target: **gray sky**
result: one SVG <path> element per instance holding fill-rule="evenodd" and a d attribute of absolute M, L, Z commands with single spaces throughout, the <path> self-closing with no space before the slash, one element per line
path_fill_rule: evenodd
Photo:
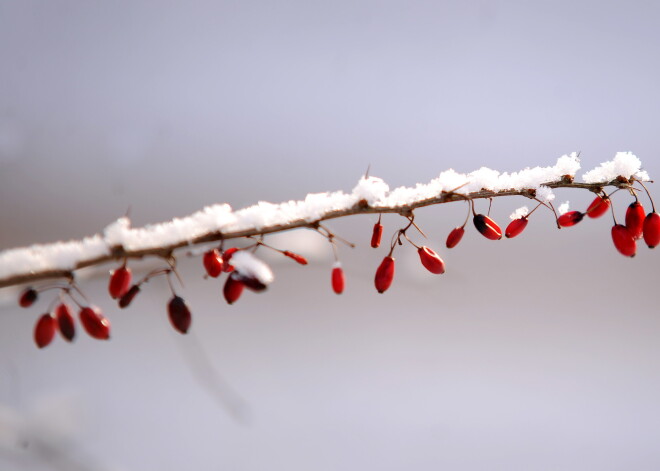
<path fill-rule="evenodd" d="M 393 187 L 429 181 L 447 167 L 466 172 L 485 165 L 502 170 L 553 164 L 561 154 L 581 150 L 585 170 L 628 149 L 638 155 L 653 178 L 660 174 L 657 114 L 660 107 L 659 14 L 657 2 L 278 2 L 0 1 L 0 248 L 91 235 L 131 208 L 135 225 L 171 219 L 221 201 L 238 208 L 263 200 L 277 202 L 327 190 L 350 190 L 368 166 Z M 557 232 L 548 213 L 542 213 L 517 240 L 491 243 L 470 230 L 463 244 L 444 256 L 448 272 L 439 279 L 421 272 L 413 250 L 401 250 L 394 288 L 381 297 L 372 288 L 373 273 L 384 253 L 366 249 L 372 218 L 355 218 L 332 225 L 361 246 L 342 254 L 347 273 L 347 292 L 339 298 L 329 290 L 330 256 L 303 268 L 273 261 L 277 281 L 270 291 L 227 307 L 220 299 L 218 283 L 202 280 L 198 261 L 183 262 L 195 338 L 178 338 L 166 322 L 166 286 L 155 281 L 129 312 L 119 311 L 105 293 L 105 278 L 83 284 L 113 322 L 113 341 L 102 345 L 81 336 L 73 347 L 60 341 L 41 352 L 31 342 L 32 325 L 49 300 L 24 313 L 11 303 L 1 307 L 4 325 L 0 333 L 0 403 L 28 416 L 32 402 L 56 395 L 76 398 L 72 409 L 85 418 L 68 451 L 83 462 L 106 463 L 112 469 L 380 469 L 658 469 L 659 396 L 657 296 L 658 254 L 641 247 L 635 260 L 624 260 L 610 244 L 610 216 Z M 250 407 L 250 425 L 234 423 L 192 373 L 186 359 L 202 344 L 213 366 Z M 419 212 L 431 246 L 440 249 L 447 233 L 465 216 L 462 204 Z M 511 210 L 525 203 L 511 200 L 495 203 L 492 214 L 504 225 Z M 8 469 L 40 469 L 31 458 L 12 459 L 0 455 Z M 590 195 L 563 192 L 557 198 L 586 209 Z M 619 192 L 615 205 L 620 215 L 630 200 Z M 396 217 L 387 217 L 386 235 L 398 228 Z"/>

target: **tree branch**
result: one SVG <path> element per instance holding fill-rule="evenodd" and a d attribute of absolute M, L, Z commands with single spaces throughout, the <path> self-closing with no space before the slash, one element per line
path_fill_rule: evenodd
<path fill-rule="evenodd" d="M 237 230 L 224 232 L 216 230 L 206 232 L 189 239 L 183 237 L 174 242 L 154 247 L 134 249 L 127 248 L 120 244 L 112 245 L 105 254 L 92 256 L 84 255 L 65 269 L 56 268 L 32 269 L 28 263 L 25 271 L 0 278 L 0 288 L 54 278 L 72 278 L 75 270 L 102 264 L 113 260 L 130 259 L 139 259 L 150 256 L 169 259 L 175 250 L 211 242 L 276 233 L 298 228 L 317 228 L 322 221 L 361 214 L 397 213 L 404 216 L 411 215 L 415 209 L 428 206 L 460 201 L 508 196 L 521 196 L 533 199 L 537 193 L 533 187 L 520 190 L 512 190 L 493 191 L 484 189 L 464 194 L 453 191 L 442 191 L 435 196 L 420 199 L 406 204 L 396 205 L 370 205 L 366 199 L 360 199 L 350 207 L 323 212 L 320 216 L 311 221 L 304 218 L 299 218 L 272 225 L 244 227 Z M 626 178 L 597 183 L 574 183 L 571 176 L 567 175 L 560 180 L 540 184 L 551 189 L 561 188 L 584 189 L 599 193 L 606 187 L 630 188 L 630 184 Z M 35 259 L 39 257 L 40 252 L 48 251 L 62 242 L 19 249 L 8 250 L 0 253 L 0 261 L 9 258 L 14 251 L 32 251 Z M 75 240 L 72 244 L 84 242 Z"/>

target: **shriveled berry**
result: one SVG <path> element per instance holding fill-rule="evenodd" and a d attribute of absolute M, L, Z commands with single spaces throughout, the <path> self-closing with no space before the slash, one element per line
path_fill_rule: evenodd
<path fill-rule="evenodd" d="M 584 218 L 584 213 L 577 211 L 569 211 L 559 216 L 558 221 L 559 225 L 563 227 L 569 227 L 574 225 L 580 222 Z"/>
<path fill-rule="evenodd" d="M 168 312 L 170 321 L 175 330 L 183 334 L 187 333 L 190 327 L 192 320 L 191 313 L 184 300 L 180 297 L 175 295 L 168 303 Z"/>
<path fill-rule="evenodd" d="M 39 318 L 35 326 L 34 333 L 34 341 L 39 348 L 44 348 L 52 342 L 57 328 L 57 323 L 54 317 L 52 317 L 50 313 L 46 313 Z"/>
<path fill-rule="evenodd" d="M 296 253 L 286 250 L 282 252 L 285 256 L 286 256 L 294 260 L 298 263 L 302 265 L 307 265 L 308 263 L 307 259 L 304 257 Z"/>
<path fill-rule="evenodd" d="M 629 257 L 634 257 L 636 253 L 636 242 L 629 229 L 626 226 L 619 224 L 613 226 L 611 231 L 613 242 L 617 250 L 623 255 Z"/>
<path fill-rule="evenodd" d="M 140 288 L 138 284 L 132 286 L 119 300 L 118 304 L 121 309 L 126 308 L 140 291 Z"/>
<path fill-rule="evenodd" d="M 526 227 L 528 223 L 528 217 L 523 217 L 512 220 L 507 227 L 505 231 L 505 236 L 508 238 L 513 238 L 523 232 Z"/>
<path fill-rule="evenodd" d="M 390 256 L 386 256 L 382 261 L 377 270 L 375 276 L 375 287 L 379 293 L 383 293 L 390 287 L 393 280 L 394 275 L 395 271 L 395 259 Z"/>
<path fill-rule="evenodd" d="M 492 219 L 485 215 L 481 214 L 476 214 L 473 219 L 473 222 L 478 231 L 485 237 L 491 240 L 499 240 L 502 236 L 502 232 L 500 228 Z"/>
<path fill-rule="evenodd" d="M 339 264 L 336 264 L 333 268 L 331 276 L 331 279 L 333 291 L 337 294 L 342 294 L 344 290 L 345 286 L 345 278 L 343 270 Z"/>
<path fill-rule="evenodd" d="M 216 249 L 212 249 L 204 253 L 203 258 L 203 264 L 208 275 L 209 276 L 215 278 L 221 274 L 223 270 L 224 262 L 222 254 Z"/>
<path fill-rule="evenodd" d="M 24 289 L 21 293 L 19 297 L 19 305 L 24 308 L 30 307 L 38 298 L 38 293 L 33 287 L 29 287 Z"/>
<path fill-rule="evenodd" d="M 641 239 L 643 232 L 643 228 L 645 216 L 645 211 L 642 205 L 638 201 L 634 201 L 636 202 L 631 203 L 627 209 L 625 217 L 625 224 L 634 239 Z"/>
<path fill-rule="evenodd" d="M 464 227 L 455 227 L 449 234 L 446 241 L 446 247 L 451 248 L 455 247 L 461 240 L 465 232 Z"/>
<path fill-rule="evenodd" d="M 375 223 L 373 229 L 371 241 L 371 247 L 373 248 L 377 248 L 380 246 L 383 230 L 383 226 L 379 223 Z"/>
<path fill-rule="evenodd" d="M 426 269 L 432 273 L 437 274 L 443 274 L 445 271 L 445 266 L 444 262 L 437 253 L 428 247 L 423 246 L 418 249 L 419 258 L 421 262 Z"/>
<path fill-rule="evenodd" d="M 75 323 L 73 315 L 70 308 L 66 304 L 62 303 L 56 307 L 55 312 L 55 316 L 57 323 L 58 328 L 60 333 L 64 339 L 70 342 L 74 340 L 75 334 Z"/>
<path fill-rule="evenodd" d="M 110 321 L 105 317 L 103 315 L 98 307 L 85 307 L 80 310 L 79 316 L 82 324 L 85 330 L 91 337 L 102 340 L 106 340 L 110 338 Z"/>
<path fill-rule="evenodd" d="M 128 290 L 130 286 L 132 278 L 132 273 L 129 267 L 123 266 L 111 272 L 108 290 L 113 299 L 121 298 Z"/>
<path fill-rule="evenodd" d="M 240 298 L 245 286 L 233 273 L 228 276 L 223 288 L 223 294 L 228 304 L 232 304 Z"/>
<path fill-rule="evenodd" d="M 645 243 L 647 244 L 649 248 L 655 248 L 660 242 L 660 215 L 654 211 L 648 214 L 644 220 L 643 229 L 643 235 Z"/>
<path fill-rule="evenodd" d="M 596 218 L 600 217 L 608 211 L 611 205 L 611 201 L 608 196 L 602 196 L 598 195 L 592 202 L 587 209 L 585 213 L 588 217 L 592 218 Z"/>

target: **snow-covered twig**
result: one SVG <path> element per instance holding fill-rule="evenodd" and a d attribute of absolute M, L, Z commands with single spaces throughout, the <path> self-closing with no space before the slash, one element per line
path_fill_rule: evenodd
<path fill-rule="evenodd" d="M 523 196 L 547 203 L 554 199 L 553 188 L 577 188 L 598 192 L 608 186 L 628 188 L 632 179 L 647 181 L 650 177 L 641 168 L 641 161 L 631 153 L 618 153 L 613 160 L 604 163 L 583 175 L 583 182 L 575 182 L 575 176 L 580 167 L 578 155 L 574 153 L 560 157 L 554 166 L 529 168 L 513 173 L 503 173 L 484 167 L 468 174 L 447 170 L 426 184 L 418 184 L 413 187 L 400 187 L 390 191 L 389 187 L 381 178 L 365 176 L 361 178 L 351 193 L 335 192 L 308 194 L 305 199 L 277 204 L 263 202 L 235 212 L 226 204 L 209 206 L 189 216 L 139 228 L 131 228 L 129 218 L 123 217 L 106 227 L 103 233 L 77 241 L 59 242 L 0 251 L 0 288 L 49 278 L 72 277 L 75 270 L 119 259 L 152 256 L 169 259 L 177 249 L 216 241 L 269 234 L 299 228 L 317 229 L 322 221 L 359 214 L 394 213 L 409 216 L 417 208 L 469 199 L 490 198 L 506 196 Z"/>

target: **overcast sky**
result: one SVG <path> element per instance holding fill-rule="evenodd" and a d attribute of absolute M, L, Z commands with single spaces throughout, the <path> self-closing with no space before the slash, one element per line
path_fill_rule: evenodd
<path fill-rule="evenodd" d="M 653 178 L 660 174 L 658 128 L 660 104 L 660 5 L 656 2 L 555 1 L 201 2 L 0 1 L 0 249 L 94 234 L 130 209 L 136 226 L 183 216 L 211 203 L 226 202 L 237 208 L 261 201 L 299 199 L 309 192 L 351 189 L 367 168 L 394 187 L 429 181 L 447 167 L 466 172 L 484 165 L 506 171 L 554 163 L 560 155 L 580 150 L 585 171 L 621 151 L 636 152 Z M 396 469 L 649 469 L 659 469 L 660 325 L 657 309 L 658 254 L 641 247 L 635 260 L 625 260 L 611 247 L 609 216 L 557 232 L 549 213 L 541 213 L 518 240 L 493 243 L 470 231 L 463 244 L 444 256 L 448 272 L 439 279 L 420 271 L 414 250 L 401 250 L 395 286 L 382 297 L 373 290 L 373 273 L 384 253 L 366 249 L 373 218 L 357 218 L 332 225 L 360 245 L 355 251 L 341 250 L 347 273 L 347 293 L 337 298 L 329 288 L 331 257 L 327 251 L 304 269 L 272 260 L 277 280 L 267 294 L 249 296 L 229 309 L 219 298 L 220 286 L 202 279 L 198 261 L 183 262 L 187 285 L 182 292 L 193 308 L 193 337 L 179 338 L 166 322 L 166 287 L 155 281 L 131 312 L 119 311 L 105 295 L 105 279 L 95 278 L 84 286 L 113 322 L 113 340 L 103 346 L 81 336 L 72 347 L 59 340 L 42 352 L 30 340 L 33 324 L 50 299 L 25 313 L 9 302 L 0 308 L 0 405 L 29 421 L 37 405 L 59 397 L 82 421 L 62 450 L 79 461 L 121 470 Z M 198 346 L 250 411 L 249 425 L 234 421 L 194 373 Z M 431 246 L 441 250 L 446 234 L 465 217 L 462 205 L 419 212 Z M 37 448 L 11 448 L 0 459 L 6 469 L 40 469 Z M 492 214 L 503 223 L 520 201 L 496 201 Z M 564 192 L 557 197 L 578 209 L 590 203 L 590 195 Z M 620 191 L 614 206 L 621 215 L 630 199 Z M 386 217 L 386 235 L 401 222 Z M 300 238 L 285 243 L 307 247 Z"/>

